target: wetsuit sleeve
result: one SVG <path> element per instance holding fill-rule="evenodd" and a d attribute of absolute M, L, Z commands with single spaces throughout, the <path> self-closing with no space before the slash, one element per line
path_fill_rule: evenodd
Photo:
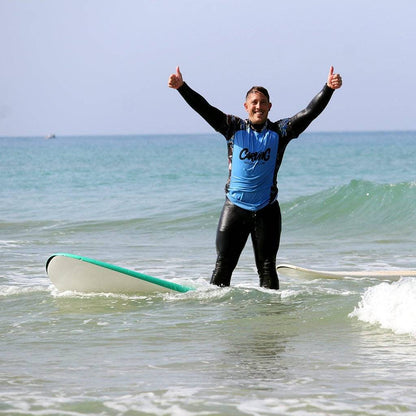
<path fill-rule="evenodd" d="M 200 115 L 217 131 L 224 135 L 226 135 L 229 129 L 228 122 L 228 116 L 224 113 L 218 109 L 209 104 L 206 99 L 192 89 L 185 83 L 177 90 L 181 95 L 190 106 L 192 108 Z"/>
<path fill-rule="evenodd" d="M 333 89 L 329 87 L 325 84 L 321 91 L 315 96 L 305 109 L 299 112 L 288 120 L 287 129 L 287 135 L 293 138 L 298 137 L 310 124 L 325 108 L 330 100 L 334 91 Z"/>

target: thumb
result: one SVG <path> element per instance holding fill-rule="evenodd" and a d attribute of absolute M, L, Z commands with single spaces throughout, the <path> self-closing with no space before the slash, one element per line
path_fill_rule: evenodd
<path fill-rule="evenodd" d="M 182 77 L 182 76 L 179 66 L 177 66 L 176 70 L 176 74 L 178 77 Z"/>
<path fill-rule="evenodd" d="M 329 76 L 332 76 L 334 72 L 334 67 L 332 66 L 330 67 Z"/>

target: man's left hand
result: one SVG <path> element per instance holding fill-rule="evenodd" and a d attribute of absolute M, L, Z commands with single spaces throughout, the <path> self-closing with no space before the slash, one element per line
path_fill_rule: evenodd
<path fill-rule="evenodd" d="M 327 81 L 327 86 L 335 90 L 336 89 L 340 88 L 342 85 L 342 76 L 341 78 L 340 74 L 334 74 L 334 67 L 332 66 L 331 65 Z"/>

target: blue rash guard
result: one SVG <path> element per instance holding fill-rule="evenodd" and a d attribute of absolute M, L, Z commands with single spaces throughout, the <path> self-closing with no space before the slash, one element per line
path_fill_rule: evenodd
<path fill-rule="evenodd" d="M 267 121 L 260 131 L 255 130 L 249 121 L 231 117 L 228 122 L 229 128 L 229 134 L 233 131 L 231 137 L 227 138 L 229 153 L 229 179 L 226 186 L 226 193 L 229 200 L 237 206 L 250 211 L 260 210 L 275 200 L 277 196 L 277 174 L 281 161 L 284 147 L 288 144 L 286 127 L 288 119 L 273 123 Z"/>
<path fill-rule="evenodd" d="M 184 83 L 178 90 L 187 103 L 205 119 L 212 127 L 226 138 L 228 147 L 229 169 L 229 176 L 226 186 L 226 196 L 234 205 L 249 211 L 258 211 L 276 200 L 278 191 L 277 186 L 277 174 L 280 167 L 287 144 L 293 139 L 299 136 L 317 116 L 321 113 L 328 103 L 334 90 L 325 85 L 321 91 L 316 95 L 306 108 L 292 117 L 273 122 L 268 120 L 262 125 L 254 125 L 248 120 L 244 120 L 235 116 L 227 115 L 211 105 L 201 96 Z"/>

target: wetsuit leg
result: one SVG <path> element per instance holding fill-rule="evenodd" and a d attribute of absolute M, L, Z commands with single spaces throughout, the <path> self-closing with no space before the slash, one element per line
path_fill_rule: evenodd
<path fill-rule="evenodd" d="M 276 267 L 276 258 L 280 243 L 281 227 L 281 213 L 279 204 L 276 200 L 274 203 L 259 211 L 255 215 L 254 228 L 252 232 L 252 240 L 256 263 L 257 268 L 260 280 L 260 286 L 272 289 L 279 289 L 279 282 Z"/>
<path fill-rule="evenodd" d="M 248 238 L 251 228 L 252 221 L 250 212 L 236 206 L 227 199 L 222 211 L 217 230 L 216 244 L 217 252 L 217 261 L 211 279 L 211 283 L 220 286 L 229 286 L 232 274 L 237 264 L 239 258 Z"/>

